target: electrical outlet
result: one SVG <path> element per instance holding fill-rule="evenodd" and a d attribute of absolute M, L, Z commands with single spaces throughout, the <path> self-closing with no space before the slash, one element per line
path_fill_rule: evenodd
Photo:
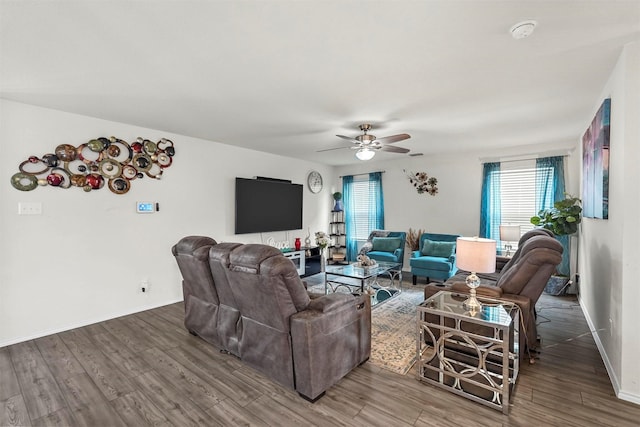
<path fill-rule="evenodd" d="M 42 202 L 18 202 L 18 215 L 42 215 Z"/>
<path fill-rule="evenodd" d="M 147 279 L 143 279 L 140 283 L 139 289 L 141 293 L 148 293 L 150 290 L 150 284 L 148 280 Z"/>

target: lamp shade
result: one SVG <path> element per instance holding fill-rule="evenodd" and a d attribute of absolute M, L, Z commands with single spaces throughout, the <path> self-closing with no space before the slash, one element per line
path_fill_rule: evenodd
<path fill-rule="evenodd" d="M 521 236 L 520 225 L 500 225 L 499 230 L 500 228 L 500 240 L 508 242 L 515 241 L 519 241 Z"/>
<path fill-rule="evenodd" d="M 359 160 L 363 160 L 364 161 L 372 159 L 375 155 L 375 151 L 367 147 L 363 147 L 358 150 L 355 155 Z"/>
<path fill-rule="evenodd" d="M 496 240 L 474 237 L 458 237 L 456 243 L 456 261 L 458 268 L 475 273 L 491 273 L 495 271 L 496 257 Z"/>

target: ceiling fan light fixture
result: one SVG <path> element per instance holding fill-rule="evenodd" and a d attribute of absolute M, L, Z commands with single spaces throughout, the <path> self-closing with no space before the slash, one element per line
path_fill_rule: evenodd
<path fill-rule="evenodd" d="M 359 160 L 366 161 L 372 159 L 375 155 L 375 151 L 367 147 L 363 147 L 358 150 L 355 155 Z"/>
<path fill-rule="evenodd" d="M 365 144 L 369 144 L 373 143 L 376 139 L 376 137 L 372 135 L 366 134 L 362 135 L 360 135 L 355 138 L 357 140 Z"/>

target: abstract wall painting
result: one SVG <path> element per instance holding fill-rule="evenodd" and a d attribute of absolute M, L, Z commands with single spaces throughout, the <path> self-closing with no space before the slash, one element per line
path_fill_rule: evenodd
<path fill-rule="evenodd" d="M 608 219 L 609 195 L 609 160 L 610 138 L 610 121 L 611 99 L 607 98 L 603 102 L 582 139 L 583 151 L 583 216 L 590 218 Z"/>

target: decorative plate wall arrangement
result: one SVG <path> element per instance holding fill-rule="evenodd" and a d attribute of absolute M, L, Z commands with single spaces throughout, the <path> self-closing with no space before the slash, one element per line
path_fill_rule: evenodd
<path fill-rule="evenodd" d="M 133 180 L 148 177 L 160 179 L 164 170 L 171 165 L 175 151 L 174 144 L 171 140 L 163 138 L 156 142 L 138 137 L 134 143 L 130 144 L 113 136 L 109 138 L 99 137 L 76 147 L 70 144 L 59 144 L 52 153 L 45 154 L 41 157 L 31 156 L 19 164 L 19 171 L 10 178 L 12 186 L 21 191 L 30 191 L 40 186 L 49 186 L 67 189 L 73 186 L 81 188 L 87 192 L 101 189 L 106 185 L 114 194 L 124 194 L 128 192 Z"/>

